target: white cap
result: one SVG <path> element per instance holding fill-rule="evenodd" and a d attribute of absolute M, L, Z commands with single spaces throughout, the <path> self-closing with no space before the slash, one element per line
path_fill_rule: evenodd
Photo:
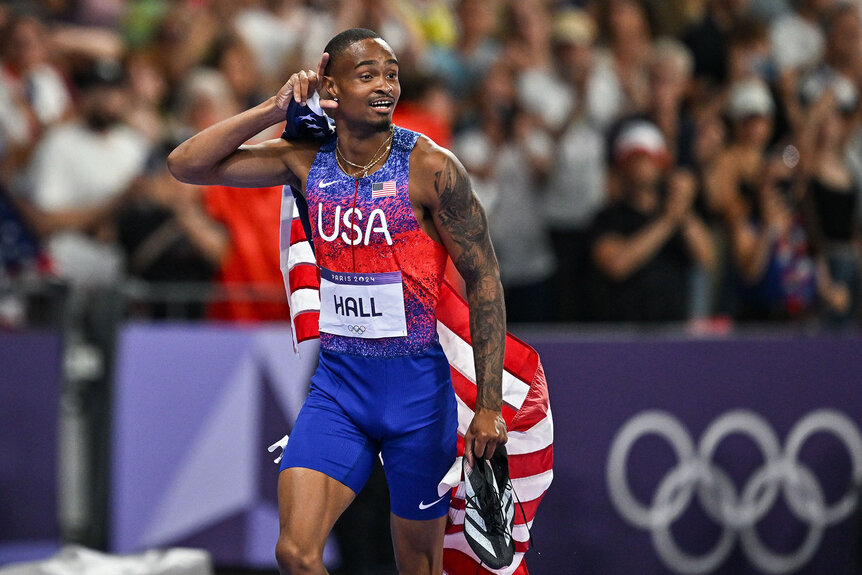
<path fill-rule="evenodd" d="M 727 103 L 727 114 L 733 121 L 752 116 L 773 116 L 775 105 L 771 94 L 766 84 L 759 80 L 753 78 L 739 81 L 732 86 Z"/>
<path fill-rule="evenodd" d="M 669 160 L 666 142 L 660 130 L 650 122 L 642 120 L 637 120 L 629 123 L 621 130 L 614 143 L 614 156 L 618 162 L 631 154 L 638 153 L 648 155 L 663 163 Z"/>

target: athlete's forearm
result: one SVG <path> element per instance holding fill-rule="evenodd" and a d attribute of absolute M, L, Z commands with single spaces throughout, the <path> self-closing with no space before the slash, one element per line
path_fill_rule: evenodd
<path fill-rule="evenodd" d="M 284 119 L 284 112 L 275 105 L 275 98 L 271 97 L 259 105 L 207 128 L 180 144 L 168 157 L 167 164 L 172 174 L 179 180 L 194 184 L 205 184 L 218 183 L 219 166 L 232 155 L 249 139 Z"/>
<path fill-rule="evenodd" d="M 506 327 L 505 309 L 502 286 L 496 274 L 488 274 L 483 278 L 466 284 L 470 313 L 469 322 L 476 374 L 477 392 L 476 408 L 500 412 L 502 408 L 502 376 L 505 345 Z"/>

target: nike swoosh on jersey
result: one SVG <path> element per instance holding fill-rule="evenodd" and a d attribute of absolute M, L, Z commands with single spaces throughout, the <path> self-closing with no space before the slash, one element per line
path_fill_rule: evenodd
<path fill-rule="evenodd" d="M 333 180 L 328 182 L 323 182 L 318 185 L 318 189 L 322 189 L 331 185 L 337 182 L 337 180 Z"/>
<path fill-rule="evenodd" d="M 420 501 L 419 508 L 420 510 L 424 510 L 429 508 L 435 505 L 449 495 L 449 492 L 448 492 L 435 501 L 429 504 L 425 504 L 424 501 Z"/>

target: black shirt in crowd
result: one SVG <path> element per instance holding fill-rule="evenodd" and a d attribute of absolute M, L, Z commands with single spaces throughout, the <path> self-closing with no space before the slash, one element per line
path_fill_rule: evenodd
<path fill-rule="evenodd" d="M 609 277 L 596 267 L 594 261 L 591 266 L 587 299 L 588 319 L 593 321 L 644 322 L 681 321 L 686 318 L 688 300 L 689 274 L 692 261 L 681 233 L 677 231 L 666 242 L 653 257 L 624 280 L 617 281 Z M 610 205 L 596 216 L 591 231 L 591 247 L 606 234 L 616 234 L 626 237 L 631 237 L 651 223 L 661 212 L 648 216 L 622 200 Z"/>

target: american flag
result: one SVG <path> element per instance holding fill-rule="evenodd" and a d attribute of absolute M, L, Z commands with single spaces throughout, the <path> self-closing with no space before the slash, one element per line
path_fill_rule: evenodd
<path fill-rule="evenodd" d="M 529 546 L 529 532 L 538 507 L 553 478 L 553 424 L 546 381 L 537 352 L 517 338 L 507 333 L 503 380 L 503 416 L 507 425 L 510 474 L 517 499 L 513 537 L 515 541 L 515 559 L 508 568 L 492 570 L 482 567 L 463 535 L 465 491 L 463 479 L 454 490 L 449 512 L 444 543 L 444 574 L 449 575 L 528 575 L 524 554 Z M 281 253 L 281 268 L 287 293 L 295 343 L 318 337 L 319 295 L 319 269 L 299 216 L 299 211 L 289 187 L 285 187 L 282 200 L 280 245 Z M 438 336 L 448 360 L 458 406 L 458 455 L 463 457 L 464 445 L 463 437 L 473 417 L 477 392 L 469 327 L 468 307 L 466 302 L 452 285 L 444 281 L 437 308 Z"/>
<path fill-rule="evenodd" d="M 396 195 L 396 183 L 393 179 L 386 182 L 372 183 L 372 198 L 393 197 Z"/>

